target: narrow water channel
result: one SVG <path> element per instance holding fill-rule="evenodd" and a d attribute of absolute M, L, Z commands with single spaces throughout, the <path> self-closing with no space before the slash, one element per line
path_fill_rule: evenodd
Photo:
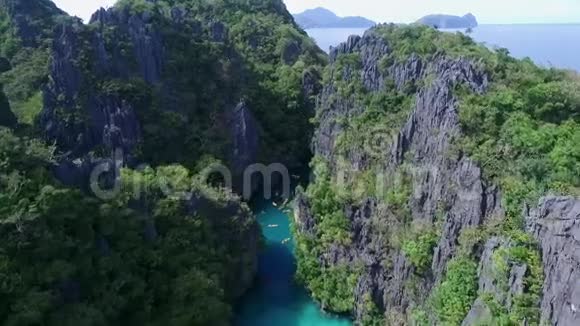
<path fill-rule="evenodd" d="M 294 242 L 291 238 L 290 223 L 290 217 L 288 213 L 283 211 L 270 202 L 265 202 L 255 205 L 255 211 L 267 242 L 266 248 L 259 258 L 259 269 L 256 283 L 254 287 L 242 300 L 234 324 L 236 326 L 350 326 L 351 321 L 323 313 L 318 306 L 309 296 L 303 287 L 295 282 L 294 275 L 296 268 L 293 253 Z"/>

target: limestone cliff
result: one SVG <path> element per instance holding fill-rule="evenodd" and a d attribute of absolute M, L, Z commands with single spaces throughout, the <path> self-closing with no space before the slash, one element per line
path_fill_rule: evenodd
<path fill-rule="evenodd" d="M 296 27 L 286 11 L 276 2 L 265 2 L 259 9 L 260 14 L 252 12 L 247 5 L 234 2 L 225 5 L 222 13 L 217 5 L 187 3 L 170 5 L 163 1 L 152 1 L 142 8 L 132 1 L 124 1 L 110 9 L 97 11 L 87 26 L 72 19 L 55 26 L 55 35 L 52 44 L 49 82 L 44 91 L 43 109 L 40 114 L 39 125 L 46 139 L 54 142 L 65 155 L 64 166 L 79 158 L 88 166 L 103 158 L 112 158 L 114 151 L 121 150 L 127 164 L 146 163 L 154 165 L 178 162 L 194 169 L 210 157 L 226 163 L 234 174 L 239 174 L 250 164 L 279 162 L 293 168 L 304 166 L 309 158 L 308 140 L 312 132 L 308 120 L 313 114 L 313 92 L 321 75 L 315 71 L 324 63 L 322 52 Z M 274 24 L 278 26 L 264 34 L 253 32 L 253 19 L 263 19 L 262 24 Z M 65 180 L 80 172 L 62 167 Z M 231 13 L 248 15 L 246 19 L 235 18 Z"/>
<path fill-rule="evenodd" d="M 578 284 L 568 284 L 572 289 L 564 293 L 555 289 L 564 285 L 559 280 L 563 273 L 572 274 L 575 266 L 567 260 L 553 259 L 550 253 L 563 248 L 564 243 L 556 242 L 560 230 L 571 237 L 574 232 L 569 227 L 547 224 L 552 218 L 573 225 L 574 201 L 544 200 L 533 214 L 536 243 L 520 224 L 520 213 L 525 205 L 512 205 L 513 194 L 506 190 L 505 180 L 491 178 L 483 162 L 462 145 L 471 136 L 466 134 L 464 112 L 465 94 L 479 99 L 495 92 L 500 77 L 487 66 L 488 57 L 469 54 L 456 56 L 451 49 L 443 47 L 425 52 L 420 45 L 409 51 L 406 37 L 433 37 L 432 43 L 449 36 L 421 27 L 398 27 L 385 25 L 369 30 L 361 37 L 353 36 L 330 53 L 331 60 L 317 110 L 317 126 L 313 141 L 315 177 L 313 185 L 297 199 L 296 216 L 299 263 L 299 276 L 326 309 L 352 314 L 358 324 L 440 324 L 517 323 L 538 324 L 541 319 L 566 326 L 576 322 L 573 294 Z M 478 47 L 461 36 L 457 36 L 462 48 Z M 543 252 L 543 272 L 541 266 L 539 251 Z M 540 308 L 540 291 L 544 302 Z M 541 281 L 546 275 L 542 292 Z"/>
<path fill-rule="evenodd" d="M 580 322 L 579 304 L 580 300 L 580 278 L 578 274 L 580 270 L 580 233 L 580 199 L 571 197 L 547 197 L 540 200 L 537 206 L 529 211 L 527 222 L 529 232 L 533 234 L 540 244 L 542 252 L 543 267 L 545 278 L 543 285 L 543 296 L 541 305 L 542 313 L 542 319 L 555 325 L 574 325 Z"/>

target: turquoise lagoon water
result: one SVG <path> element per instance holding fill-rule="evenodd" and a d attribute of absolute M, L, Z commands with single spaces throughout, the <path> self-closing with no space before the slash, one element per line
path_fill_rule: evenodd
<path fill-rule="evenodd" d="M 235 326 L 348 326 L 352 324 L 349 320 L 323 313 L 318 306 L 309 296 L 303 287 L 294 281 L 294 276 L 296 267 L 293 252 L 294 243 L 291 239 L 290 224 L 290 216 L 270 203 L 262 203 L 256 207 L 257 216 L 267 242 L 266 248 L 259 258 L 259 269 L 255 286 L 241 301 L 234 323 Z"/>

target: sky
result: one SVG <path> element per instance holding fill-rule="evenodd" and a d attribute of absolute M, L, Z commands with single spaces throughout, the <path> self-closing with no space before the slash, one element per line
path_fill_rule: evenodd
<path fill-rule="evenodd" d="M 473 13 L 481 23 L 493 24 L 512 23 L 580 23 L 580 0 L 284 0 L 290 12 L 297 13 L 314 7 L 324 7 L 333 11 L 340 16 L 363 16 L 379 22 L 388 22 L 407 23 L 412 22 L 425 15 L 435 13 L 463 15 L 469 12 Z M 53 0 L 60 8 L 71 14 L 87 20 L 93 12 L 99 8 L 113 5 L 116 0 Z"/>

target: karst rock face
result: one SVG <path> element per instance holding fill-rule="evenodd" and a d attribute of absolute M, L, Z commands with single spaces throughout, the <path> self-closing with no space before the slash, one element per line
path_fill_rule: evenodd
<path fill-rule="evenodd" d="M 71 158 L 85 158 L 89 152 L 101 151 L 100 156 L 112 158 L 112 152 L 121 150 L 126 159 L 132 156 L 136 146 L 142 141 L 142 116 L 151 107 L 146 98 L 137 98 L 129 92 L 143 92 L 148 97 L 149 88 L 161 88 L 161 107 L 165 110 L 174 110 L 179 99 L 172 97 L 169 91 L 171 82 L 163 77 L 168 55 L 165 51 L 167 41 L 154 23 L 158 13 L 150 12 L 135 13 L 127 8 L 99 9 L 91 18 L 89 27 L 75 20 L 67 21 L 55 28 L 55 35 L 51 50 L 50 81 L 44 92 L 44 107 L 41 114 L 40 125 L 47 139 L 55 142 L 62 151 L 68 153 Z M 122 89 L 107 88 L 105 83 L 115 82 L 114 87 L 137 80 L 141 82 L 125 93 Z M 176 28 L 185 27 L 185 22 L 180 21 L 181 10 L 176 9 L 171 12 Z"/>
<path fill-rule="evenodd" d="M 72 161 L 81 159 L 83 166 L 92 166 L 106 160 L 115 161 L 121 151 L 124 163 L 133 166 L 143 163 L 155 165 L 173 162 L 195 166 L 206 155 L 221 160 L 236 176 L 253 163 L 282 163 L 294 169 L 307 164 L 309 152 L 308 139 L 313 129 L 307 121 L 314 113 L 314 98 L 319 93 L 321 76 L 315 68 L 326 63 L 322 53 L 294 24 L 286 10 L 277 2 L 261 5 L 262 14 L 285 22 L 290 29 L 296 29 L 279 54 L 257 55 L 258 48 L 244 53 L 259 42 L 284 41 L 274 36 L 275 30 L 268 31 L 273 35 L 251 35 L 250 30 L 232 32 L 233 24 L 227 15 L 210 14 L 193 5 L 177 3 L 171 5 L 161 2 L 150 2 L 143 10 L 120 4 L 111 8 L 97 10 L 86 25 L 70 16 L 53 25 L 54 35 L 49 45 L 50 61 L 48 81 L 43 92 L 43 106 L 38 125 L 45 139 L 56 144 L 59 151 L 65 153 L 60 170 L 65 180 L 76 179 L 84 170 L 66 168 Z M 275 73 L 280 66 L 291 70 L 300 59 L 297 83 L 276 89 L 276 83 L 287 75 Z M 295 87 L 295 98 L 289 99 L 273 92 L 288 92 Z M 302 137 L 304 142 L 291 144 L 290 137 Z M 239 14 L 250 5 L 240 4 Z M 288 128 L 297 131 L 291 135 Z M 290 124 L 285 128 L 278 125 Z"/>
<path fill-rule="evenodd" d="M 87 76 L 78 62 L 82 55 L 83 44 L 86 40 L 82 32 L 85 26 L 73 23 L 63 25 L 57 28 L 57 34 L 52 47 L 52 60 L 50 74 L 50 82 L 44 93 L 44 106 L 40 124 L 43 128 L 47 139 L 55 141 L 61 149 L 70 151 L 73 156 L 79 157 L 100 146 L 109 149 L 121 149 L 129 153 L 140 140 L 140 128 L 134 105 L 121 97 L 103 93 L 90 87 L 91 76 Z M 102 52 L 104 45 L 99 43 L 99 38 L 95 35 L 90 48 L 95 49 L 96 59 L 95 63 L 99 66 L 98 74 L 111 74 L 112 78 L 122 78 L 124 73 L 121 68 L 117 71 L 114 67 L 120 67 L 126 66 L 128 62 L 116 63 L 114 57 Z M 78 98 L 85 95 L 82 108 L 78 108 Z"/>
<path fill-rule="evenodd" d="M 579 303 L 580 298 L 580 200 L 572 197 L 545 197 L 540 200 L 538 206 L 529 210 L 527 221 L 528 230 L 537 239 L 541 246 L 544 275 L 543 296 L 541 305 L 542 319 L 550 322 L 554 325 L 577 325 L 580 321 Z"/>
<path fill-rule="evenodd" d="M 428 63 L 413 55 L 408 61 L 389 67 L 386 72 L 400 88 L 429 74 L 436 76 L 432 85 L 417 92 L 415 107 L 408 120 L 392 142 L 381 149 L 384 167 L 388 171 L 395 171 L 402 163 L 405 156 L 411 155 L 411 163 L 418 173 L 413 181 L 412 219 L 432 221 L 441 202 L 446 203 L 446 210 L 441 239 L 436 248 L 429 277 L 421 278 L 419 294 L 426 296 L 435 283 L 442 277 L 446 264 L 453 256 L 456 250 L 457 239 L 462 229 L 480 225 L 488 218 L 501 210 L 499 206 L 500 195 L 496 187 L 484 183 L 480 170 L 468 157 L 452 158 L 445 154 L 451 149 L 451 141 L 460 131 L 452 88 L 456 85 L 463 84 L 478 92 L 484 92 L 488 83 L 486 74 L 478 69 L 472 61 L 440 57 Z M 352 262 L 363 261 L 365 269 L 356 289 L 357 307 L 362 310 L 364 294 L 371 292 L 375 301 L 386 310 L 405 310 L 413 300 L 404 285 L 414 274 L 413 268 L 401 253 L 384 248 L 382 238 L 376 234 L 371 220 L 377 218 L 386 220 L 390 213 L 388 207 L 370 198 L 359 205 L 345 207 L 345 211 L 352 224 L 353 245 L 346 247 L 335 247 L 320 258 L 330 265 L 342 261 Z M 379 60 L 391 51 L 388 44 L 380 37 L 368 31 L 363 37 L 352 37 L 330 53 L 332 65 L 332 59 L 345 54 L 360 53 L 362 63 L 361 80 L 368 90 L 377 92 L 383 89 L 383 83 L 387 76 L 379 69 Z M 331 165 L 338 164 L 335 156 L 334 147 L 341 130 L 336 118 L 353 116 L 365 110 L 349 98 L 342 98 L 328 107 L 324 107 L 313 143 L 315 154 L 328 159 Z M 365 167 L 369 159 L 364 151 L 351 150 L 348 154 L 348 163 L 356 169 Z M 307 207 L 303 198 L 299 224 L 305 229 L 317 227 L 304 212 Z M 331 85 L 325 85 L 320 103 L 329 103 L 336 91 Z M 387 269 L 382 263 L 386 260 L 393 261 Z"/>
<path fill-rule="evenodd" d="M 394 51 L 386 40 L 371 29 L 362 36 L 352 36 L 346 42 L 331 50 L 331 73 L 342 75 L 332 78 L 347 82 L 357 77 L 368 94 L 379 93 L 384 90 L 386 81 L 393 83 L 395 88 L 413 95 L 412 110 L 399 130 L 386 136 L 377 129 L 377 144 L 371 145 L 374 158 L 369 155 L 368 148 L 354 146 L 347 149 L 340 148 L 345 128 L 341 121 L 357 118 L 366 108 L 353 96 L 344 95 L 333 82 L 326 82 L 319 98 L 317 112 L 318 122 L 313 141 L 314 154 L 328 163 L 332 177 L 344 177 L 344 166 L 348 166 L 346 176 L 368 169 L 372 160 L 379 163 L 380 169 L 389 179 L 403 165 L 412 171 L 412 192 L 409 203 L 411 224 L 427 222 L 436 225 L 440 236 L 427 269 L 418 271 L 401 250 L 387 246 L 393 233 L 378 231 L 378 226 L 395 231 L 401 228 L 388 204 L 371 197 L 345 205 L 342 210 L 349 223 L 350 244 L 332 244 L 317 256 L 320 266 L 363 266 L 354 291 L 355 304 L 353 314 L 358 322 L 362 322 L 368 297 L 383 312 L 393 315 L 407 316 L 413 308 L 427 303 L 433 288 L 444 279 L 448 263 L 458 255 L 460 234 L 464 231 L 477 228 L 503 216 L 502 194 L 498 186 L 486 180 L 480 167 L 469 156 L 454 152 L 454 141 L 462 136 L 455 89 L 462 87 L 476 94 L 486 94 L 490 85 L 490 77 L 477 60 L 436 54 L 427 60 L 413 54 L 403 61 L 386 64 L 380 60 Z M 580 285 L 577 281 L 577 240 L 578 201 L 571 198 L 546 198 L 530 213 L 529 230 L 538 240 L 543 257 L 545 279 L 541 309 L 542 319 L 561 325 L 577 324 L 578 294 Z M 498 236 L 490 239 L 481 246 L 469 248 L 479 260 L 478 275 L 478 293 L 490 294 L 499 303 L 509 309 L 514 299 L 525 291 L 525 276 L 529 274 L 529 265 L 510 262 L 507 289 L 499 286 L 491 262 L 496 251 L 509 249 L 513 245 L 509 239 Z M 319 227 L 307 195 L 298 195 L 295 216 L 298 234 L 316 237 Z M 462 324 L 474 325 L 490 316 L 489 308 L 478 298 Z M 346 64 L 338 68 L 340 57 L 355 55 L 360 59 L 360 66 L 355 70 Z M 429 83 L 418 83 L 427 77 Z"/>

